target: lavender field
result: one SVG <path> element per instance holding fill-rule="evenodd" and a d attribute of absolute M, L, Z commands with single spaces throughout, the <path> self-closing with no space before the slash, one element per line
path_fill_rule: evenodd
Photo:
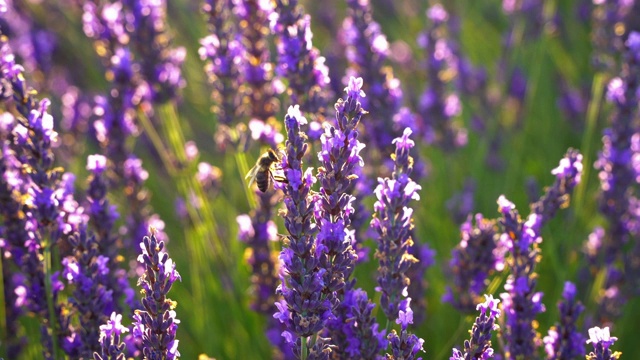
<path fill-rule="evenodd" d="M 451 0 L 355 0 L 331 1 L 263 0 L 0 0 L 0 359 L 453 359 L 636 359 L 640 354 L 633 343 L 640 330 L 640 7 L 631 0 Z"/>

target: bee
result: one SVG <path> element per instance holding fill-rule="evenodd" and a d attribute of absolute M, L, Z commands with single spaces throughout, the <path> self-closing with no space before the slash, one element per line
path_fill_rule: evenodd
<path fill-rule="evenodd" d="M 286 178 L 282 175 L 274 176 L 274 171 L 278 170 L 273 166 L 281 161 L 277 153 L 273 149 L 269 149 L 267 152 L 263 153 L 257 161 L 254 167 L 249 171 L 245 177 L 245 179 L 249 179 L 249 183 L 248 186 L 251 187 L 255 181 L 259 190 L 265 193 L 270 186 L 272 181 L 286 182 Z"/>

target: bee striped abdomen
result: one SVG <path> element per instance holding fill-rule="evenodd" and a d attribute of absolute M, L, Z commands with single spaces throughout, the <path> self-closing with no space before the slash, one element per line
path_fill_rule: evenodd
<path fill-rule="evenodd" d="M 270 171 L 261 171 L 256 174 L 256 179 L 255 179 L 258 189 L 263 192 L 266 192 L 270 185 L 271 174 Z"/>

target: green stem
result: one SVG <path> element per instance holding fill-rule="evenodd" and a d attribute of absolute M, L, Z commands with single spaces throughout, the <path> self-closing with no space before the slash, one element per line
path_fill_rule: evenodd
<path fill-rule="evenodd" d="M 601 102 L 605 85 L 606 77 L 605 73 L 599 73 L 594 76 L 591 91 L 591 97 L 587 111 L 586 126 L 585 132 L 582 141 L 581 150 L 583 157 L 583 164 L 593 164 L 590 158 L 592 145 L 595 141 L 594 136 L 600 113 Z M 581 212 L 584 205 L 585 195 L 587 188 L 589 176 L 592 166 L 583 166 L 582 180 L 577 186 L 575 190 L 575 203 L 574 207 L 577 212 Z"/>
<path fill-rule="evenodd" d="M 53 295 L 53 290 L 51 282 L 52 264 L 51 244 L 46 241 L 43 244 L 44 249 L 45 275 L 45 287 L 47 296 L 46 297 L 48 308 L 49 319 L 48 319 L 51 332 L 51 338 L 53 349 L 53 358 L 55 359 L 60 358 L 59 354 L 57 334 L 58 334 L 57 323 L 55 316 L 55 311 Z"/>
<path fill-rule="evenodd" d="M 307 356 L 307 339 L 306 337 L 302 337 L 301 340 L 301 360 L 306 360 Z"/>

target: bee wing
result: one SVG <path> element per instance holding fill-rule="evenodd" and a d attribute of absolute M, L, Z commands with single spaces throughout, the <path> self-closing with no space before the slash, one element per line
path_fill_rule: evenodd
<path fill-rule="evenodd" d="M 251 187 L 255 181 L 256 176 L 259 170 L 259 166 L 254 166 L 247 174 L 245 177 L 245 179 L 249 179 L 248 186 L 250 189 Z"/>

